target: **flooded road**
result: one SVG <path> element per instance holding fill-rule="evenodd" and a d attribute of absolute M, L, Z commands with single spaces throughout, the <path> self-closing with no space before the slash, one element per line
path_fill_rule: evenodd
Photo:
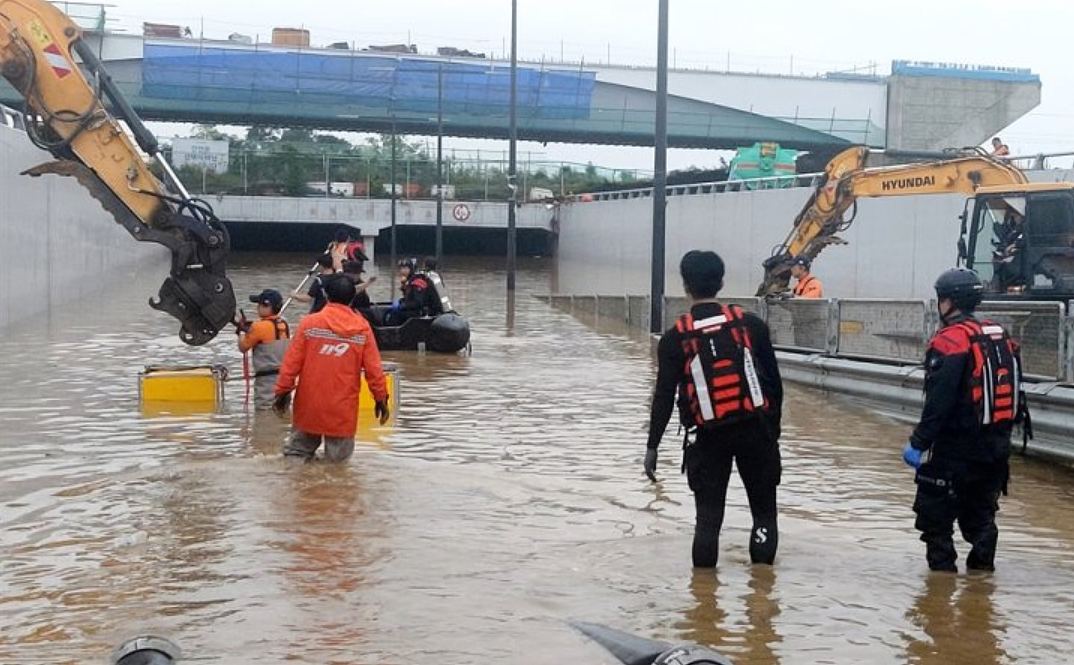
<path fill-rule="evenodd" d="M 1074 612 L 1074 474 L 1053 467 L 1015 460 L 1010 496 L 1003 502 L 998 570 L 994 576 L 930 576 L 912 525 L 912 477 L 899 458 L 909 427 L 792 387 L 784 415 L 781 548 L 775 569 L 748 565 L 748 516 L 740 483 L 733 480 L 718 571 L 691 570 L 692 507 L 673 430 L 665 438 L 658 486 L 647 483 L 640 469 L 653 369 L 648 338 L 616 328 L 590 326 L 529 296 L 548 292 L 553 268 L 546 262 L 524 263 L 512 311 L 497 262 L 450 262 L 444 276 L 456 305 L 472 324 L 472 357 L 388 353 L 401 366 L 402 406 L 395 431 L 361 445 L 347 466 L 288 466 L 278 456 L 287 425 L 272 415 L 245 412 L 241 382 L 229 382 L 223 413 L 143 418 L 138 405 L 137 372 L 148 363 L 223 362 L 239 377 L 241 364 L 230 332 L 202 349 L 180 344 L 171 320 L 143 305 L 158 279 L 124 283 L 89 301 L 4 331 L 0 348 L 0 664 L 102 663 L 111 647 L 136 633 L 157 632 L 181 644 L 190 662 L 347 664 L 612 663 L 612 658 L 566 625 L 571 619 L 601 623 L 656 639 L 708 644 L 741 663 L 1056 663 L 1074 649 L 1070 625 Z M 240 299 L 265 287 L 290 288 L 308 267 L 306 256 L 237 256 L 232 274 Z"/>

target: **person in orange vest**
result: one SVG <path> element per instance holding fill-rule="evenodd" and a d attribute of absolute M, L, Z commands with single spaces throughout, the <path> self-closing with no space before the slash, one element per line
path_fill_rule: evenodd
<path fill-rule="evenodd" d="M 287 322 L 279 316 L 284 301 L 278 290 L 265 289 L 261 293 L 249 296 L 250 301 L 256 303 L 259 320 L 252 322 L 240 321 L 237 330 L 239 351 L 251 353 L 254 378 L 254 404 L 256 409 L 267 409 L 273 406 L 275 381 L 289 342 L 290 332 Z"/>
<path fill-rule="evenodd" d="M 1009 148 L 1003 143 L 999 136 L 993 138 L 991 143 L 993 148 L 991 156 L 999 158 L 1005 158 L 1009 156 Z"/>
<path fill-rule="evenodd" d="M 823 286 L 819 279 L 809 273 L 811 264 L 809 259 L 800 256 L 793 260 L 791 268 L 791 274 L 797 280 L 792 292 L 795 297 L 817 299 L 823 298 Z"/>
<path fill-rule="evenodd" d="M 361 380 L 363 372 L 375 401 L 375 414 L 383 425 L 389 418 L 388 394 L 380 357 L 373 332 L 368 322 L 349 306 L 357 292 L 350 276 L 339 274 L 326 278 L 324 288 L 328 303 L 323 310 L 303 318 L 284 357 L 275 386 L 274 410 L 282 416 L 289 406 L 291 393 L 295 391 L 292 431 L 283 449 L 284 456 L 311 462 L 323 440 L 326 460 L 336 462 L 346 461 L 353 454 Z"/>

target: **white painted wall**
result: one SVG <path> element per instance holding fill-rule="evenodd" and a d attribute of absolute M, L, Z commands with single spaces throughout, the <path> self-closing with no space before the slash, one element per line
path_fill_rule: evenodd
<path fill-rule="evenodd" d="M 51 159 L 48 154 L 34 148 L 23 132 L 0 126 L 0 327 L 74 299 L 88 296 L 101 297 L 99 292 L 109 280 L 132 276 L 139 265 L 159 264 L 159 279 L 153 268 L 141 273 L 147 282 L 146 299 L 155 294 L 168 269 L 168 251 L 156 244 L 137 243 L 74 179 L 51 176 L 36 178 L 18 175 L 25 169 Z M 147 306 L 143 301 L 131 306 Z"/>

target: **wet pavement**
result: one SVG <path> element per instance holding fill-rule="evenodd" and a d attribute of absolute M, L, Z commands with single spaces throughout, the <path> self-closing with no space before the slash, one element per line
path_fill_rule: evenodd
<path fill-rule="evenodd" d="M 692 509 L 673 429 L 665 436 L 658 486 L 647 483 L 640 469 L 653 368 L 648 337 L 615 326 L 577 320 L 530 297 L 550 290 L 555 267 L 547 261 L 524 262 L 512 309 L 498 262 L 449 260 L 444 276 L 456 305 L 472 322 L 472 357 L 389 353 L 401 368 L 403 404 L 395 430 L 362 444 L 348 465 L 288 466 L 278 456 L 287 425 L 272 415 L 245 411 L 241 381 L 228 382 L 226 408 L 219 414 L 143 417 L 138 405 L 137 371 L 151 363 L 225 362 L 240 377 L 240 360 L 229 332 L 207 347 L 188 349 L 177 340 L 171 320 L 143 305 L 159 277 L 122 281 L 94 300 L 4 330 L 0 345 L 0 664 L 101 663 L 112 646 L 137 633 L 158 632 L 180 643 L 191 663 L 611 664 L 611 657 L 568 627 L 567 620 L 594 621 L 666 642 L 700 641 L 743 663 L 1055 663 L 1074 648 L 1069 626 L 1074 613 L 1074 475 L 1065 469 L 1015 460 L 1011 490 L 1000 514 L 1000 548 L 995 575 L 929 575 L 912 524 L 912 477 L 899 458 L 909 428 L 812 392 L 791 389 L 784 415 L 781 549 L 774 569 L 748 565 L 748 517 L 740 484 L 733 480 L 719 569 L 693 572 L 690 565 Z M 241 299 L 265 287 L 291 288 L 308 266 L 308 256 L 239 255 L 231 272 Z"/>

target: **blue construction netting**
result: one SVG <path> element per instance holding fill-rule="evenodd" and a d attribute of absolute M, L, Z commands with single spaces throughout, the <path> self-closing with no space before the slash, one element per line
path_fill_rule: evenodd
<path fill-rule="evenodd" d="M 356 53 L 330 54 L 319 52 L 244 49 L 146 43 L 142 66 L 143 94 L 159 98 L 222 102 L 307 104 L 313 102 L 353 104 L 404 113 L 437 113 L 441 93 L 444 113 L 505 116 L 509 101 L 509 68 L 501 64 L 478 64 Z M 593 71 L 547 70 L 524 66 L 517 68 L 518 112 L 523 117 L 571 119 L 589 117 L 596 76 Z"/>
<path fill-rule="evenodd" d="M 892 62 L 892 75 L 945 77 L 984 80 L 993 80 L 1011 82 L 1040 82 L 1039 75 L 1035 74 L 1028 68 L 1019 68 L 982 65 L 971 65 L 952 63 L 941 63 L 898 60 Z"/>

